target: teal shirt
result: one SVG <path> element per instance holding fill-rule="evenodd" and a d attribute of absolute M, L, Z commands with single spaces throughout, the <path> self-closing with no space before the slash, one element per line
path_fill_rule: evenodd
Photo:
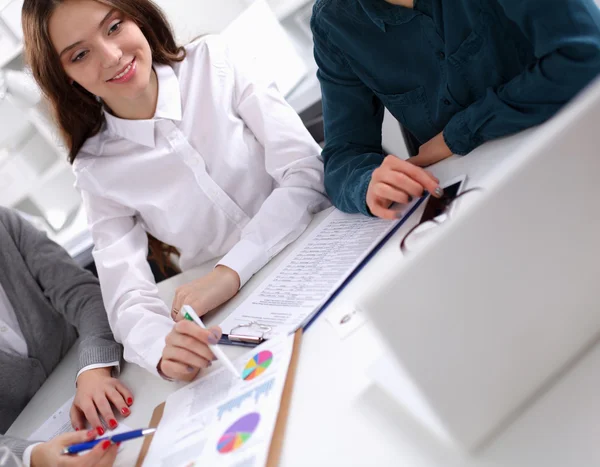
<path fill-rule="evenodd" d="M 344 211 L 369 214 L 366 204 L 366 192 L 373 171 L 383 160 L 381 134 L 384 106 L 422 144 L 442 132 L 449 148 L 456 154 L 465 154 L 486 141 L 517 132 L 547 120 L 600 72 L 600 12 L 593 0 L 416 0 L 414 10 L 390 4 L 383 0 L 316 0 L 311 25 L 314 36 L 314 50 L 322 90 L 325 127 L 325 187 L 335 206 Z"/>

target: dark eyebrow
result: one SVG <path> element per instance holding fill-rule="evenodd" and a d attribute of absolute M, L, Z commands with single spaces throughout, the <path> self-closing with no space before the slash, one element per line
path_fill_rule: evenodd
<path fill-rule="evenodd" d="M 78 41 L 74 43 L 63 49 L 59 55 L 59 59 L 61 57 L 67 52 L 73 49 L 82 43 L 84 41 Z M 113 14 L 118 9 L 114 8 L 108 12 L 99 24 L 98 29 L 101 29 L 106 22 Z"/>

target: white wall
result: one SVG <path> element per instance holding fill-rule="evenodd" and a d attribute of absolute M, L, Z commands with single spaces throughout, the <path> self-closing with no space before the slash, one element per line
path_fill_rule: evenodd
<path fill-rule="evenodd" d="M 247 5 L 244 0 L 154 0 L 163 10 L 166 14 L 175 32 L 178 43 L 186 43 L 193 39 L 197 36 L 203 34 L 219 32 L 241 13 Z"/>

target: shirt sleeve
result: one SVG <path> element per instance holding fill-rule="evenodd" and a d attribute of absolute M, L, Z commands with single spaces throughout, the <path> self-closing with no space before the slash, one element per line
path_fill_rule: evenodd
<path fill-rule="evenodd" d="M 142 367 L 158 376 L 157 367 L 165 345 L 165 339 L 174 324 L 169 315 L 169 309 L 159 296 L 158 289 L 147 260 L 148 242 L 146 233 L 136 216 L 133 210 L 107 198 L 82 190 L 81 192 L 88 217 L 88 221 L 95 246 L 93 254 L 100 281 L 103 299 L 111 328 L 117 341 L 123 343 L 125 359 Z"/>
<path fill-rule="evenodd" d="M 33 449 L 33 448 L 39 444 L 43 444 L 41 443 L 33 443 L 35 444 L 31 444 L 25 448 L 22 459 L 23 461 L 23 467 L 31 467 L 31 456 Z"/>
<path fill-rule="evenodd" d="M 107 321 L 98 280 L 89 272 L 77 265 L 63 248 L 48 238 L 45 234 L 23 219 L 13 210 L 1 209 L 1 218 L 19 250 L 30 272 L 56 311 L 64 316 L 67 321 L 76 327 L 80 337 L 79 350 L 79 368 L 94 364 L 120 361 L 122 354 L 122 347 L 115 342 Z"/>
<path fill-rule="evenodd" d="M 0 434 L 0 448 L 4 448 L 8 449 L 11 453 L 19 459 L 25 460 L 25 452 L 30 445 L 29 456 L 31 451 L 35 445 L 39 444 L 39 442 L 22 439 L 4 435 Z"/>
<path fill-rule="evenodd" d="M 326 144 L 322 154 L 325 165 L 325 187 L 334 205 L 344 212 L 370 214 L 366 202 L 367 189 L 371 179 L 373 170 L 380 166 L 384 158 L 381 142 L 384 107 L 379 99 L 354 73 L 340 50 L 333 45 L 320 25 L 315 12 L 311 21 L 314 40 L 314 56 L 319 68 L 317 74 L 321 85 L 325 138 Z"/>
<path fill-rule="evenodd" d="M 234 61 L 229 51 L 224 47 L 225 60 L 234 75 L 234 105 L 239 115 L 264 149 L 264 161 L 266 170 L 274 181 L 274 189 L 261 206 L 258 212 L 244 228 L 241 234 L 241 239 L 219 263 L 227 266 L 239 273 L 241 286 L 273 257 L 302 233 L 310 222 L 314 213 L 328 205 L 323 182 L 323 163 L 320 155 L 321 149 L 304 126 L 300 118 L 284 99 L 271 80 L 258 76 L 239 61 Z"/>
<path fill-rule="evenodd" d="M 87 371 L 95 369 L 113 367 L 114 369 L 110 371 L 116 378 L 120 373 L 120 363 L 117 361 L 104 364 L 95 364 L 89 365 L 83 368 L 78 372 L 76 376 L 76 381 L 80 375 Z"/>
<path fill-rule="evenodd" d="M 537 60 L 522 73 L 495 90 L 490 88 L 483 97 L 452 117 L 444 131 L 444 139 L 454 154 L 466 154 L 485 141 L 517 132 L 545 121 L 553 115 L 593 79 L 600 71 L 600 13 L 593 0 L 550 0 L 544 1 L 498 0 L 508 17 L 518 25 L 532 45 Z"/>

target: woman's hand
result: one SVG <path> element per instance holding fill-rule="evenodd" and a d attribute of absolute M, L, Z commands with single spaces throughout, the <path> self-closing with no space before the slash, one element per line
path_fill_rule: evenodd
<path fill-rule="evenodd" d="M 233 270 L 225 266 L 219 265 L 208 274 L 196 280 L 177 288 L 171 311 L 172 318 L 176 321 L 182 320 L 181 308 L 185 305 L 191 306 L 198 315 L 201 316 L 223 304 L 234 296 L 240 288 L 240 279 L 238 274 Z"/>
<path fill-rule="evenodd" d="M 422 196 L 424 191 L 429 191 L 433 196 L 440 197 L 443 193 L 439 185 L 439 180 L 431 174 L 420 167 L 389 154 L 384 160 L 380 167 L 374 170 L 367 191 L 366 199 L 369 210 L 375 216 L 386 219 L 396 219 L 397 211 L 389 208 L 393 203 L 408 204 L 413 198 Z"/>
<path fill-rule="evenodd" d="M 446 143 L 443 136 L 443 131 L 436 136 L 421 146 L 417 155 L 409 159 L 410 163 L 420 167 L 426 167 L 451 156 L 452 152 Z"/>
<path fill-rule="evenodd" d="M 90 441 L 96 438 L 97 434 L 96 430 L 85 432 L 67 433 L 59 436 L 47 442 L 36 445 L 32 450 L 30 467 L 109 467 L 113 465 L 117 455 L 118 445 L 112 444 L 110 440 L 105 440 L 99 443 L 91 450 L 87 453 L 80 456 L 76 455 L 68 455 L 62 454 L 63 449 L 71 445 Z"/>
<path fill-rule="evenodd" d="M 114 415 L 113 406 L 125 417 L 131 414 L 129 408 L 133 403 L 133 397 L 128 388 L 111 375 L 112 367 L 87 370 L 81 373 L 77 380 L 77 388 L 74 401 L 70 413 L 71 423 L 76 430 L 83 430 L 86 426 L 86 419 L 95 430 L 102 436 L 104 432 L 100 418 L 102 417 L 110 429 L 116 428 L 118 424 Z"/>
<path fill-rule="evenodd" d="M 215 357 L 207 344 L 217 344 L 221 336 L 221 331 L 219 327 L 204 329 L 192 321 L 184 320 L 175 324 L 172 331 L 168 334 L 165 340 L 166 344 L 158 365 L 158 370 L 161 375 L 170 379 L 182 381 L 192 381 L 201 369 L 210 366 Z"/>

